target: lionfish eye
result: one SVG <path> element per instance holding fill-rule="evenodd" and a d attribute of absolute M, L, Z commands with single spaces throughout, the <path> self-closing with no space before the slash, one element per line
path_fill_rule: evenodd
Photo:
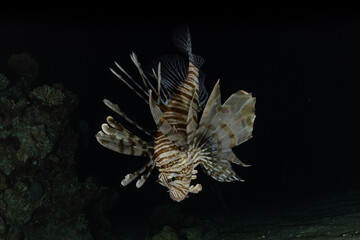
<path fill-rule="evenodd" d="M 170 180 L 171 182 L 174 181 L 175 181 L 175 177 L 173 176 Z"/>

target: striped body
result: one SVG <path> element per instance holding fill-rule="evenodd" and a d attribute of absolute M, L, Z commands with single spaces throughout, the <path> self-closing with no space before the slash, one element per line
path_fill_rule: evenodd
<path fill-rule="evenodd" d="M 199 75 L 199 69 L 190 62 L 189 61 L 188 75 L 184 82 L 180 85 L 176 93 L 171 97 L 169 102 L 164 113 L 164 116 L 171 125 L 172 125 L 182 134 L 186 135 L 186 124 L 189 108 L 191 102 L 193 97 L 194 97 L 193 111 L 198 112 L 199 110 L 199 83 L 198 79 Z"/>
<path fill-rule="evenodd" d="M 105 147 L 119 153 L 138 156 L 148 156 L 149 160 L 141 169 L 126 175 L 121 184 L 125 186 L 140 176 L 136 183 L 138 189 L 142 186 L 155 168 L 159 171 L 158 181 L 161 185 L 167 188 L 171 199 L 179 202 L 188 197 L 188 193 L 199 193 L 202 189 L 201 184 L 191 185 L 191 181 L 197 179 L 197 166 L 201 166 L 204 172 L 216 180 L 221 182 L 242 181 L 233 170 L 231 164 L 237 164 L 245 167 L 250 166 L 241 162 L 230 149 L 246 141 L 252 137 L 253 124 L 255 119 L 255 98 L 245 91 L 238 91 L 233 94 L 222 105 L 220 91 L 219 80 L 215 85 L 209 97 L 204 86 L 204 76 L 200 69 L 203 62 L 202 58 L 192 53 L 192 46 L 188 28 L 182 28 L 176 33 L 175 44 L 180 50 L 188 55 L 188 59 L 186 63 L 177 56 L 164 56 L 159 60 L 150 73 L 143 71 L 135 53 L 130 54 L 131 59 L 137 68 L 142 81 L 135 81 L 117 62 L 118 71 L 110 69 L 114 74 L 147 103 L 157 128 L 155 132 L 144 129 L 129 118 L 119 107 L 108 100 L 104 100 L 105 104 L 129 123 L 147 135 L 153 138 L 153 141 L 146 141 L 137 136 L 117 122 L 111 116 L 107 117 L 107 123 L 102 124 L 102 130 L 96 134 L 97 141 Z M 202 116 L 198 119 L 198 113 L 203 110 Z"/>
<path fill-rule="evenodd" d="M 186 197 L 190 189 L 190 183 L 192 178 L 197 177 L 193 172 L 194 170 L 200 162 L 199 151 L 190 150 L 183 150 L 166 137 L 161 131 L 157 131 L 157 135 L 155 139 L 154 150 L 154 159 L 156 166 L 160 173 L 159 180 L 163 185 L 169 187 L 170 196 L 173 200 L 180 201 Z M 199 83 L 198 79 L 199 75 L 199 69 L 190 62 L 188 69 L 188 75 L 184 82 L 179 86 L 178 90 L 171 98 L 167 106 L 163 116 L 177 131 L 177 133 L 186 137 L 186 126 L 188 113 L 191 101 L 194 101 L 193 107 L 193 111 L 198 112 L 198 103 Z"/>

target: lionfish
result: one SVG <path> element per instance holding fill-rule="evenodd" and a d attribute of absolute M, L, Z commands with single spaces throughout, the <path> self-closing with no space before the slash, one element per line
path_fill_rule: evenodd
<path fill-rule="evenodd" d="M 155 167 L 159 170 L 158 183 L 167 188 L 171 199 L 178 202 L 188 197 L 188 193 L 198 193 L 203 189 L 201 184 L 191 185 L 191 181 L 197 178 L 197 166 L 200 165 L 205 173 L 220 182 L 243 181 L 232 169 L 231 163 L 246 167 L 250 166 L 240 161 L 232 151 L 232 148 L 246 141 L 252 137 L 253 124 L 255 119 L 255 99 L 251 94 L 241 90 L 234 93 L 222 105 L 219 83 L 218 79 L 209 97 L 204 85 L 205 74 L 199 69 L 203 63 L 203 58 L 193 53 L 189 29 L 186 25 L 177 29 L 174 34 L 174 44 L 179 50 L 187 55 L 188 61 L 177 55 L 169 55 L 160 57 L 148 71 L 144 71 L 135 53 L 129 54 L 139 73 L 141 81 L 137 81 L 133 78 L 116 62 L 117 71 L 110 69 L 113 73 L 149 105 L 151 113 L 157 127 L 157 131 L 149 131 L 139 125 L 132 120 L 115 104 L 106 99 L 104 101 L 105 105 L 147 135 L 151 136 L 152 141 L 146 141 L 130 131 L 109 115 L 106 119 L 107 123 L 101 125 L 101 130 L 96 135 L 97 141 L 106 148 L 124 154 L 139 156 L 147 156 L 151 159 L 139 170 L 125 176 L 121 183 L 124 187 L 143 173 L 136 183 L 136 187 L 140 188 L 148 178 Z M 202 110 L 202 118 L 198 122 L 198 114 Z"/>

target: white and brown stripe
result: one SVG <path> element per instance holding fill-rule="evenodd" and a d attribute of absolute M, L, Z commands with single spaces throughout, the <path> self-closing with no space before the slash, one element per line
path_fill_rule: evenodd
<path fill-rule="evenodd" d="M 186 131 L 188 112 L 192 100 L 196 103 L 193 106 L 194 111 L 198 112 L 198 104 L 199 82 L 198 83 L 199 69 L 195 65 L 190 62 L 188 69 L 188 75 L 184 82 L 180 85 L 177 91 L 171 98 L 169 102 L 163 115 L 164 119 L 175 129 L 177 134 L 181 135 L 186 136 Z M 160 131 L 158 131 L 155 141 L 154 150 L 154 159 L 158 167 L 161 167 L 162 163 L 169 160 L 169 152 L 174 152 L 174 154 L 179 151 L 179 147 L 167 138 L 168 134 L 164 134 Z M 194 100 L 192 99 L 194 94 Z"/>
<path fill-rule="evenodd" d="M 164 184 L 169 188 L 170 196 L 173 200 L 180 201 L 184 199 L 190 190 L 190 184 L 192 179 L 196 178 L 196 175 L 192 173 L 200 162 L 199 151 L 197 150 L 193 151 L 189 149 L 182 149 L 169 139 L 168 134 L 164 134 L 160 131 L 158 131 L 155 141 L 154 148 L 154 154 L 153 158 L 160 173 L 165 175 L 170 179 L 159 178 L 160 181 L 169 181 L 162 184 Z M 189 111 L 193 111 L 197 113 L 199 109 L 199 69 L 191 62 L 189 62 L 187 77 L 179 87 L 168 103 L 163 114 L 163 118 L 176 130 L 176 134 L 181 135 L 187 140 L 187 124 Z M 197 114 L 193 116 L 197 122 Z"/>
<path fill-rule="evenodd" d="M 180 134 L 186 134 L 186 123 L 190 104 L 192 100 L 194 93 L 194 102 L 193 107 L 194 111 L 198 112 L 199 106 L 198 102 L 199 100 L 199 79 L 198 81 L 199 73 L 199 69 L 195 65 L 190 62 L 189 64 L 187 77 L 184 82 L 180 85 L 178 89 L 172 97 L 165 108 L 164 117 Z"/>

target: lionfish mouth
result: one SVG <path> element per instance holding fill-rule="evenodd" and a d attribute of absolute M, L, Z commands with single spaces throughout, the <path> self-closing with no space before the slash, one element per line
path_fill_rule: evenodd
<path fill-rule="evenodd" d="M 171 191 L 170 193 L 170 198 L 175 201 L 178 202 L 179 202 L 183 201 L 186 197 L 188 195 L 182 195 L 178 196 L 174 195 Z"/>
<path fill-rule="evenodd" d="M 180 202 L 184 200 L 188 195 L 188 191 L 185 192 L 184 190 L 179 190 L 173 187 L 169 189 L 169 194 L 171 199 L 175 201 Z"/>
<path fill-rule="evenodd" d="M 183 182 L 181 183 L 174 183 L 177 185 L 173 185 L 169 186 L 169 192 L 168 190 L 171 199 L 178 202 L 182 201 L 187 198 L 188 198 L 188 193 L 195 193 L 195 194 L 201 191 L 202 189 L 202 188 L 201 184 L 191 185 L 190 186 L 191 183 L 189 182 L 184 184 Z"/>

